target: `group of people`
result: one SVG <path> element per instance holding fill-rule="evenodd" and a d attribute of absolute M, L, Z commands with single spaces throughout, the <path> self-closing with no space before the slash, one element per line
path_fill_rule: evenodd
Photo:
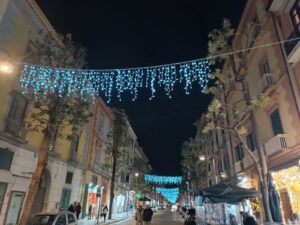
<path fill-rule="evenodd" d="M 69 206 L 68 211 L 69 211 L 75 214 L 75 215 L 78 221 L 79 217 L 79 216 L 82 210 L 82 208 L 79 202 L 75 202 Z M 106 204 L 103 208 L 100 216 L 104 218 L 104 222 L 106 221 L 106 217 L 108 212 L 108 208 Z M 91 219 L 92 215 L 92 204 L 90 204 L 88 210 L 88 219 Z"/>
<path fill-rule="evenodd" d="M 256 221 L 255 221 L 254 217 L 245 212 L 241 212 L 241 214 L 243 221 L 243 225 L 257 225 Z M 238 222 L 235 216 L 231 214 L 230 215 L 230 225 L 238 225 Z"/>
<path fill-rule="evenodd" d="M 79 217 L 79 216 L 81 212 L 82 208 L 79 202 L 75 202 L 69 206 L 68 211 L 69 211 L 75 214 L 78 221 Z"/>
<path fill-rule="evenodd" d="M 148 205 L 144 208 L 140 205 L 139 205 L 136 211 L 135 215 L 136 225 L 150 225 L 152 220 L 153 212 L 150 206 Z"/>

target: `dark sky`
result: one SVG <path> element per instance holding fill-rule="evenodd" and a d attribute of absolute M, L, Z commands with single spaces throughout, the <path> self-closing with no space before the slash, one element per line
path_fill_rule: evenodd
<path fill-rule="evenodd" d="M 88 63 L 90 68 L 122 68 L 157 65 L 205 57 L 207 50 L 207 40 L 208 32 L 219 26 L 224 18 L 228 18 L 236 25 L 244 7 L 246 0 L 131 0 L 127 1 L 121 0 L 37 0 L 39 4 L 57 31 L 64 34 L 71 33 L 76 42 L 87 48 L 88 52 Z M 157 173 L 164 175 L 175 175 L 180 174 L 180 148 L 183 141 L 195 135 L 195 128 L 193 124 L 201 115 L 206 108 L 210 98 L 202 94 L 196 86 L 190 95 L 185 95 L 182 86 L 177 86 L 171 100 L 164 96 L 164 92 L 159 92 L 154 100 L 149 101 L 147 93 L 143 91 L 139 99 L 133 102 L 126 95 L 120 103 L 116 98 L 109 106 L 124 108 L 137 135 L 140 144 L 149 158 L 152 166 Z"/>

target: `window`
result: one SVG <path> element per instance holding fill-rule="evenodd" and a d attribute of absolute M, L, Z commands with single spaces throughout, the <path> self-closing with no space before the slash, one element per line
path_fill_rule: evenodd
<path fill-rule="evenodd" d="M 12 98 L 9 110 L 4 122 L 3 131 L 12 135 L 18 138 L 25 139 L 26 132 L 23 126 L 24 119 L 27 105 L 27 101 L 24 96 L 17 92 L 13 92 L 12 94 Z"/>
<path fill-rule="evenodd" d="M 220 174 L 223 170 L 222 163 L 222 159 L 219 159 L 218 162 L 218 171 Z"/>
<path fill-rule="evenodd" d="M 275 135 L 279 134 L 283 134 L 283 130 L 281 121 L 279 111 L 278 109 L 277 109 L 273 111 L 270 116 L 271 117 L 271 121 L 274 134 Z"/>
<path fill-rule="evenodd" d="M 75 134 L 74 133 L 71 141 L 71 152 L 76 152 L 78 151 L 79 139 L 79 135 Z"/>
<path fill-rule="evenodd" d="M 235 149 L 236 149 L 236 155 L 237 161 L 242 161 L 244 157 L 243 149 L 241 144 L 237 145 Z"/>
<path fill-rule="evenodd" d="M 99 120 L 98 135 L 103 138 L 104 138 L 105 134 L 105 119 L 103 115 L 100 115 Z"/>
<path fill-rule="evenodd" d="M 225 170 L 230 170 L 230 168 L 229 157 L 227 153 L 223 158 Z"/>
<path fill-rule="evenodd" d="M 5 195 L 7 187 L 7 183 L 4 183 L 0 182 L 0 213 L 1 211 L 3 202 L 4 202 Z"/>
<path fill-rule="evenodd" d="M 59 216 L 55 224 L 58 225 L 66 225 L 66 218 L 64 214 L 63 215 L 59 215 Z"/>
<path fill-rule="evenodd" d="M 268 74 L 270 73 L 269 64 L 268 66 L 268 62 L 266 59 L 261 65 L 261 70 L 263 74 L 261 75 Z"/>
<path fill-rule="evenodd" d="M 67 172 L 66 177 L 65 183 L 68 184 L 72 184 L 73 173 L 71 172 Z"/>
<path fill-rule="evenodd" d="M 76 221 L 75 217 L 73 217 L 75 216 L 71 214 L 67 214 L 68 224 L 73 223 L 77 222 Z"/>
<path fill-rule="evenodd" d="M 95 152 L 95 161 L 96 163 L 100 163 L 101 157 L 101 148 L 98 146 L 97 145 Z"/>
<path fill-rule="evenodd" d="M 290 12 L 291 19 L 294 27 L 299 33 L 300 29 L 300 0 L 296 0 L 296 1 Z"/>
<path fill-rule="evenodd" d="M 256 148 L 255 137 L 253 132 L 249 133 L 246 137 L 246 139 L 248 148 L 252 151 L 255 151 Z"/>
<path fill-rule="evenodd" d="M 216 141 L 217 146 L 219 146 L 219 144 L 218 133 L 216 131 L 215 135 Z"/>
<path fill-rule="evenodd" d="M 23 122 L 27 105 L 27 101 L 25 97 L 19 93 L 17 92 L 13 92 L 12 97 L 11 105 L 9 111 L 7 118 L 7 119 L 12 121 L 18 125 L 19 125 Z"/>
<path fill-rule="evenodd" d="M 253 31 L 253 38 L 256 39 L 260 33 L 261 31 L 261 27 L 257 16 L 253 19 L 252 23 L 253 27 L 252 29 L 253 29 L 252 33 Z"/>
<path fill-rule="evenodd" d="M 1 154 L 0 161 L 0 169 L 7 170 L 9 171 L 11 166 L 14 154 L 15 153 L 7 149 L 0 148 L 0 156 Z"/>

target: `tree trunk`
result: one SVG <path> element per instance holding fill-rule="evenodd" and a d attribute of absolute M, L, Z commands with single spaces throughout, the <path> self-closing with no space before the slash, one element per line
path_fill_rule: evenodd
<path fill-rule="evenodd" d="M 111 219 L 112 215 L 113 202 L 114 198 L 114 193 L 115 181 L 116 173 L 117 163 L 117 159 L 116 150 L 112 150 L 115 152 L 112 154 L 113 158 L 112 173 L 112 174 L 110 190 L 110 199 L 108 219 Z"/>
<path fill-rule="evenodd" d="M 48 132 L 44 132 L 43 138 L 38 154 L 38 163 L 36 168 L 33 174 L 32 175 L 31 181 L 26 198 L 25 202 L 24 203 L 24 207 L 20 218 L 19 225 L 26 225 L 31 215 L 31 211 L 38 192 L 40 187 L 41 178 L 45 168 L 47 164 L 48 152 L 49 145 L 50 141 L 49 134 Z"/>

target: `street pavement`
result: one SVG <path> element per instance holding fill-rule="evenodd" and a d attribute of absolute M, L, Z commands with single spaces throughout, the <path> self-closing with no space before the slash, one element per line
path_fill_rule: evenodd
<path fill-rule="evenodd" d="M 122 213 L 114 214 L 112 215 L 112 219 L 106 219 L 106 221 L 104 224 L 103 217 L 99 219 L 98 224 L 99 225 L 103 225 L 114 224 L 115 222 L 122 221 L 134 218 L 133 216 L 133 212 L 128 212 L 130 213 L 125 212 L 127 213 Z M 88 220 L 87 218 L 83 219 L 78 220 L 78 225 L 97 225 L 97 220 L 93 219 Z"/>
<path fill-rule="evenodd" d="M 179 214 L 178 212 L 173 212 L 169 210 L 160 210 L 155 213 L 154 213 L 151 225 L 183 225 L 184 223 L 183 219 L 182 218 Z M 110 223 L 113 225 L 134 225 L 136 224 L 134 218 L 130 218 L 118 222 Z"/>

